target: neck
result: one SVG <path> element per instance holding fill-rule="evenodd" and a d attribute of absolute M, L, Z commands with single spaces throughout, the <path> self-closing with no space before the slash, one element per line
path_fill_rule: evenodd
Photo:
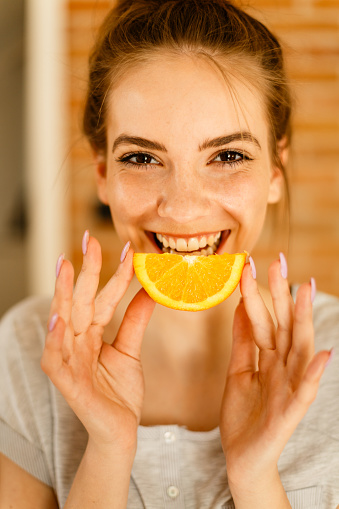
<path fill-rule="evenodd" d="M 234 312 L 240 297 L 240 292 L 238 288 L 227 300 L 217 306 L 204 311 L 194 312 L 177 311 L 158 305 L 156 307 L 149 326 L 152 332 L 145 337 L 147 351 L 151 349 L 161 351 L 163 357 L 174 363 L 184 359 L 203 358 L 208 364 L 216 360 L 220 356 L 230 351 L 232 340 L 232 328 Z"/>

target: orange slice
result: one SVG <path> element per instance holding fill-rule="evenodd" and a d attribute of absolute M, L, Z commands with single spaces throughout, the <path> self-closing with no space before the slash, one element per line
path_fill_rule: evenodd
<path fill-rule="evenodd" d="M 133 263 L 136 275 L 141 284 L 150 296 L 157 302 L 170 308 L 189 311 L 198 311 L 207 309 L 220 303 L 230 296 L 239 283 L 246 258 L 247 252 L 242 253 L 202 256 L 168 254 L 134 253 Z"/>

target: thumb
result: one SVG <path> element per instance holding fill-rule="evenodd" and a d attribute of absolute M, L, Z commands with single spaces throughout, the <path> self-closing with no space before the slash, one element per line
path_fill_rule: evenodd
<path fill-rule="evenodd" d="M 248 371 L 255 372 L 257 368 L 256 361 L 256 346 L 252 334 L 252 327 L 242 299 L 241 299 L 236 309 L 234 317 L 233 328 L 233 340 L 231 356 L 228 374 L 228 376 Z"/>
<path fill-rule="evenodd" d="M 121 352 L 139 360 L 140 359 L 141 347 L 144 334 L 156 304 L 142 288 L 134 297 L 128 307 L 114 342 L 112 346 Z"/>

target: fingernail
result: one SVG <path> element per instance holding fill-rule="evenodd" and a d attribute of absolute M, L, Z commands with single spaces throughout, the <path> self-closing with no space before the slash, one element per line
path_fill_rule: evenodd
<path fill-rule="evenodd" d="M 121 254 L 120 260 L 121 264 L 125 259 L 127 255 L 128 251 L 130 247 L 131 242 L 129 240 L 124 247 Z"/>
<path fill-rule="evenodd" d="M 51 317 L 50 323 L 49 321 L 48 328 L 49 332 L 52 332 L 54 330 L 56 323 L 58 319 L 58 315 L 57 313 L 55 314 Z"/>
<path fill-rule="evenodd" d="M 286 259 L 283 253 L 281 252 L 279 255 L 281 267 L 281 274 L 284 279 L 287 279 L 288 274 L 288 270 L 287 263 Z"/>
<path fill-rule="evenodd" d="M 325 367 L 327 367 L 331 362 L 333 358 L 334 353 L 334 349 L 333 347 L 330 351 L 330 355 L 327 362 L 326 363 Z"/>
<path fill-rule="evenodd" d="M 249 259 L 252 275 L 253 279 L 256 279 L 256 269 L 254 261 L 252 257 L 250 255 Z"/>
<path fill-rule="evenodd" d="M 64 260 L 64 254 L 61 254 L 58 259 L 57 261 L 56 268 L 56 277 L 57 279 L 60 273 L 61 267 Z"/>
<path fill-rule="evenodd" d="M 316 283 L 314 278 L 312 276 L 310 280 L 311 288 L 311 302 L 313 303 L 315 298 L 316 292 Z"/>
<path fill-rule="evenodd" d="M 83 236 L 82 241 L 82 249 L 83 255 L 86 255 L 87 251 L 88 244 L 89 240 L 89 230 L 86 230 Z"/>

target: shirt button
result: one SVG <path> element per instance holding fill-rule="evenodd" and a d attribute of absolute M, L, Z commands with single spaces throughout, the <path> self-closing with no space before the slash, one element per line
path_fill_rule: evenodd
<path fill-rule="evenodd" d="M 174 433 L 170 431 L 166 431 L 164 434 L 164 439 L 166 443 L 171 443 L 175 441 L 176 439 L 175 435 Z"/>
<path fill-rule="evenodd" d="M 167 488 L 167 493 L 170 498 L 175 499 L 179 494 L 179 490 L 176 486 L 172 485 Z"/>

